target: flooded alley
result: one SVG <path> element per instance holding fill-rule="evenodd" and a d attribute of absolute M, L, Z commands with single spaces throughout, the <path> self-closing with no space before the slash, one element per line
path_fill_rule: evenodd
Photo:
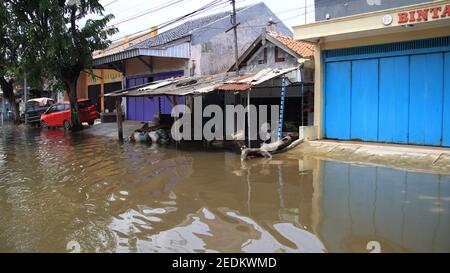
<path fill-rule="evenodd" d="M 241 163 L 239 155 L 221 151 L 209 152 L 196 149 L 182 149 L 125 143 L 121 144 L 114 139 L 89 135 L 85 133 L 71 135 L 61 130 L 43 130 L 5 125 L 0 131 L 0 252 L 65 252 L 69 242 L 76 242 L 83 252 L 366 252 L 369 242 L 378 242 L 382 252 L 450 252 L 450 174 L 424 173 L 382 167 L 321 160 L 311 157 L 277 155 L 270 161 L 260 159 Z"/>

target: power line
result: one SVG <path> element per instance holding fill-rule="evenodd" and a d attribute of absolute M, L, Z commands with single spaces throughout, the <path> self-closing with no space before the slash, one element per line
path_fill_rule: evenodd
<path fill-rule="evenodd" d="M 198 14 L 207 10 L 210 8 L 214 7 L 219 4 L 222 4 L 223 1 L 228 1 L 226 0 L 215 0 L 211 2 L 194 11 L 184 15 L 157 25 L 157 29 L 162 29 L 167 27 L 171 25 Z M 136 32 L 117 39 L 112 42 L 114 42 L 125 38 L 129 36 L 133 36 L 150 30 L 147 28 Z M 128 42 L 131 42 L 138 39 L 142 37 L 143 36 L 138 36 L 129 40 Z M 114 49 L 121 46 L 122 45 L 119 45 L 108 49 L 110 50 Z"/>
<path fill-rule="evenodd" d="M 181 21 L 203 13 L 207 11 L 210 11 L 218 8 L 228 1 L 226 0 L 214 0 L 206 5 L 192 12 L 182 16 L 165 22 L 157 25 L 158 29 L 162 29 Z M 276 24 L 281 23 L 284 21 L 290 20 L 304 15 L 305 16 L 315 11 L 314 11 L 304 12 L 288 18 L 280 19 L 274 23 Z M 145 29 L 129 34 L 117 39 L 113 40 L 113 42 L 121 40 L 129 36 L 133 36 L 150 30 L 146 27 Z M 314 5 L 308 5 L 304 6 L 298 8 L 286 10 L 275 14 L 275 15 L 289 12 L 294 10 L 305 9 L 305 7 L 310 7 Z M 268 25 L 255 25 L 253 26 L 249 25 L 245 25 L 240 28 L 249 28 L 264 27 Z M 127 42 L 131 42 L 136 40 L 142 37 L 142 35 L 132 38 Z M 206 27 L 206 29 L 227 29 L 225 28 L 220 28 Z M 122 46 L 120 45 L 110 48 L 110 50 Z M 239 3 L 241 3 L 249 0 L 244 0 Z"/>
<path fill-rule="evenodd" d="M 277 20 L 279 21 L 277 21 L 272 22 L 275 24 L 281 23 L 285 21 L 293 19 L 304 15 L 305 16 L 314 12 L 314 10 L 311 10 L 306 12 L 302 12 L 293 16 Z M 278 17 L 278 15 L 292 11 L 303 9 L 304 11 L 305 7 L 311 7 L 314 5 L 307 5 L 309 6 L 304 6 L 297 8 L 286 10 L 279 12 L 278 12 L 274 14 Z M 244 22 L 245 25 L 240 26 L 240 28 L 247 28 L 266 27 L 267 25 L 268 24 L 260 25 L 248 25 L 248 22 Z M 229 27 L 206 27 L 203 29 L 226 29 Z M 245 1 L 247 0 L 243 0 Z"/>
<path fill-rule="evenodd" d="M 128 22 L 149 14 L 159 11 L 179 3 L 184 1 L 186 0 L 172 0 L 167 3 L 150 9 L 128 17 L 110 25 L 110 27 L 112 26 L 116 26 L 123 23 Z"/>
<path fill-rule="evenodd" d="M 186 0 L 172 0 L 164 4 L 160 5 L 128 17 L 118 21 L 118 22 L 110 24 L 108 27 L 114 27 L 120 24 L 126 23 L 139 18 L 146 15 L 159 11 L 184 1 Z M 305 0 L 305 5 L 301 7 L 293 9 L 285 10 L 277 13 L 277 14 L 281 14 L 290 12 L 301 9 L 306 9 L 314 6 L 314 4 L 310 5 L 306 5 L 307 2 Z M 197 13 L 196 15 L 203 13 L 207 11 L 211 11 L 219 9 L 223 9 L 227 3 L 219 3 L 216 7 L 206 10 Z M 139 31 L 134 33 L 114 40 L 115 41 L 122 39 L 127 36 L 134 35 L 138 34 L 147 30 L 148 29 L 143 29 L 145 30 Z M 116 2 L 120 0 L 115 0 L 105 5 L 106 6 Z M 239 4 L 243 4 L 241 3 L 245 2 L 250 0 L 243 0 L 238 3 Z M 294 18 L 290 18 L 288 20 L 292 19 Z"/>
<path fill-rule="evenodd" d="M 106 7 L 119 1 L 120 0 L 114 0 L 110 2 L 102 6 L 105 7 Z"/>
<path fill-rule="evenodd" d="M 200 14 L 206 11 L 210 11 L 208 10 L 213 7 L 222 4 L 220 3 L 228 0 L 214 0 L 206 5 L 192 12 L 182 16 L 168 21 L 162 24 L 158 25 L 158 28 L 164 28 L 176 23 L 192 17 L 196 15 Z"/>
<path fill-rule="evenodd" d="M 168 3 L 160 5 L 133 15 L 127 17 L 109 25 L 107 26 L 110 27 L 114 27 L 120 24 L 126 23 L 139 18 L 146 15 L 156 12 L 176 4 L 184 1 L 182 0 L 172 0 L 168 2 Z M 228 3 L 224 2 L 223 3 L 219 3 L 216 7 L 206 10 L 201 11 L 194 15 L 198 15 L 203 13 L 207 11 L 212 11 L 220 9 L 224 10 L 223 9 L 228 6 Z M 137 34 L 143 32 L 148 29 L 143 30 L 132 34 L 126 36 L 128 36 Z M 240 4 L 250 0 L 243 0 L 238 3 Z M 116 41 L 121 39 L 123 38 L 121 38 L 113 40 Z M 183 0 L 186 1 L 191 1 L 189 0 Z M 115 0 L 118 1 L 120 0 Z"/>

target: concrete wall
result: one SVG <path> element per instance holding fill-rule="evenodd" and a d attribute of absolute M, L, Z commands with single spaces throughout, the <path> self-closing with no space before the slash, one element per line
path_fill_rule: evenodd
<path fill-rule="evenodd" d="M 198 30 L 194 31 L 192 35 L 191 48 L 191 58 L 189 66 L 193 70 L 195 75 L 203 75 L 220 73 L 228 70 L 233 64 L 235 60 L 233 31 L 226 33 L 224 32 L 231 27 L 229 16 Z M 241 23 L 238 29 L 238 42 L 239 54 L 242 54 L 254 41 L 262 32 L 263 27 L 265 29 L 270 18 L 275 22 L 279 22 L 279 18 L 263 3 L 259 3 L 238 12 L 237 21 Z M 292 37 L 292 33 L 283 23 L 279 23 L 273 27 L 273 30 L 287 36 Z"/>
<path fill-rule="evenodd" d="M 392 8 L 406 6 L 414 4 L 424 3 L 429 2 L 433 2 L 433 0 L 411 0 L 407 1 L 403 0 L 322 0 L 320 1 L 315 1 L 315 13 L 316 21 L 326 20 L 328 13 L 330 19 L 370 12 L 382 10 Z"/>
<path fill-rule="evenodd" d="M 267 42 L 265 46 L 262 47 L 247 61 L 246 66 L 242 71 L 257 71 L 266 68 L 271 68 L 275 67 L 281 69 L 293 67 L 298 65 L 297 59 L 280 48 L 278 51 L 278 57 L 286 59 L 282 62 L 276 62 L 275 57 L 275 50 L 276 46 L 274 44 Z M 267 63 L 259 63 L 264 60 L 264 49 L 267 48 Z"/>

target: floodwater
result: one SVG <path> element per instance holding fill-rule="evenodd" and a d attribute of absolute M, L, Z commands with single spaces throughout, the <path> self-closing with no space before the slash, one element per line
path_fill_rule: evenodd
<path fill-rule="evenodd" d="M 335 161 L 323 161 L 312 158 L 290 158 L 285 155 L 278 155 L 271 161 L 257 159 L 241 165 L 239 156 L 231 153 L 161 148 L 136 144 L 120 144 L 113 139 L 89 136 L 84 133 L 73 135 L 57 130 L 45 131 L 7 126 L 0 130 L 0 252 L 69 252 L 66 247 L 75 245 L 75 251 L 88 252 L 368 252 L 368 244 L 383 252 L 450 252 L 450 175 L 421 173 L 372 166 L 352 165 Z"/>

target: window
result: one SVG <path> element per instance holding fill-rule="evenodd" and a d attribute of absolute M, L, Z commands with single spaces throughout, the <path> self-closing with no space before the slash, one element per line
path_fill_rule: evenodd
<path fill-rule="evenodd" d="M 47 114 L 51 113 L 56 112 L 56 106 L 54 105 L 55 106 L 51 106 L 46 112 Z"/>
<path fill-rule="evenodd" d="M 34 110 L 39 107 L 39 106 L 38 102 L 33 101 L 31 102 L 27 102 L 27 105 L 26 106 L 28 111 L 30 111 Z"/>
<path fill-rule="evenodd" d="M 87 107 L 93 106 L 93 102 L 92 104 L 91 100 L 83 100 L 85 101 L 78 102 L 78 105 L 80 109 L 89 108 Z"/>
<path fill-rule="evenodd" d="M 47 101 L 47 105 L 45 106 L 49 106 L 48 107 L 54 104 L 55 102 L 55 101 L 50 99 L 48 100 Z"/>
<path fill-rule="evenodd" d="M 259 60 L 258 63 L 259 64 L 267 64 L 268 56 L 268 49 L 266 48 L 264 48 L 264 58 L 263 60 Z"/>
<path fill-rule="evenodd" d="M 60 104 L 56 105 L 56 111 L 54 112 L 58 112 L 66 110 L 65 109 L 65 104 Z"/>
<path fill-rule="evenodd" d="M 277 47 L 275 47 L 275 62 L 284 62 L 285 60 L 285 58 L 281 57 L 279 57 L 279 48 Z"/>

